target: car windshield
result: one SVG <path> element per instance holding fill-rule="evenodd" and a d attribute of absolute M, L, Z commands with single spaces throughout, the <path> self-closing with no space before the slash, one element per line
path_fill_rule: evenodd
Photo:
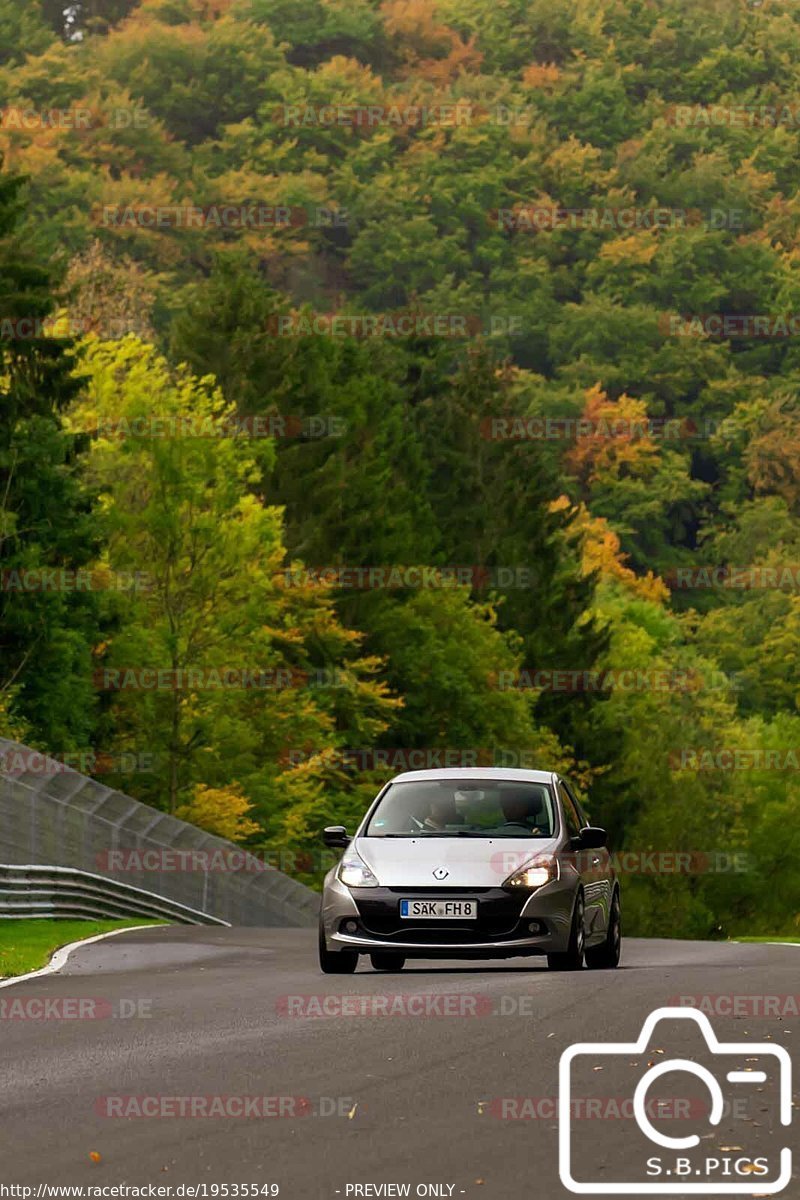
<path fill-rule="evenodd" d="M 499 780 L 443 780 L 393 783 L 386 791 L 368 823 L 364 836 L 377 837 L 449 837 L 466 836 L 500 838 L 551 838 L 555 831 L 554 805 L 550 788 L 545 784 Z"/>

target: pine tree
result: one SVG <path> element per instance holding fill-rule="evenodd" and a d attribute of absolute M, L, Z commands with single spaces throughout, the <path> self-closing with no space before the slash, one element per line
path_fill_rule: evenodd
<path fill-rule="evenodd" d="M 96 595 L 75 575 L 90 561 L 96 548 L 92 502 L 81 481 L 79 440 L 64 431 L 61 414 L 81 387 L 74 373 L 69 339 L 50 336 L 44 323 L 53 310 L 51 279 L 31 248 L 22 246 L 14 232 L 23 210 L 22 178 L 6 175 L 0 177 L 0 572 L 0 692 L 14 690 L 11 712 L 28 724 L 32 737 L 54 752 L 88 746 L 94 718 L 94 701 L 90 684 L 90 648 L 97 635 L 98 608 Z"/>

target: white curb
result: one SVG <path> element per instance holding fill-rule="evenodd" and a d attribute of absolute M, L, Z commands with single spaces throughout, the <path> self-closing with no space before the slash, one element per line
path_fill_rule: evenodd
<path fill-rule="evenodd" d="M 62 969 L 73 952 L 85 946 L 125 933 L 146 929 L 163 927 L 151 925 L 142 925 L 113 930 L 71 943 L 56 950 L 50 961 L 45 967 L 22 975 L 5 978 L 0 978 L 0 988 L 4 988 L 24 981 L 52 974 Z"/>

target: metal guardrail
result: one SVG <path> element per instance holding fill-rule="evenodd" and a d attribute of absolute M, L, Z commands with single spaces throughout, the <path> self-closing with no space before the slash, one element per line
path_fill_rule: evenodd
<path fill-rule="evenodd" d="M 57 866 L 0 864 L 0 918 L 42 918 L 115 919 L 133 916 L 191 924 L 210 924 L 227 926 L 228 922 L 153 893 L 88 872 Z"/>
<path fill-rule="evenodd" d="M 241 855 L 241 847 L 140 802 L 24 746 L 0 737 L 0 863 L 23 867 L 27 864 L 56 864 L 92 874 L 111 884 L 122 883 L 115 853 L 135 851 L 124 870 L 124 883 L 171 904 L 218 918 L 230 925 L 312 927 L 317 923 L 320 899 L 317 893 L 265 862 L 257 869 L 204 869 L 202 861 L 227 860 L 233 855 Z M 200 865 L 185 869 L 174 866 L 174 852 L 193 854 Z"/>

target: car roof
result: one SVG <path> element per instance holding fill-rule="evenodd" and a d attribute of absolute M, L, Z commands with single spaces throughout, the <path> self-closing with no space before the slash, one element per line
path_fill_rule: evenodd
<path fill-rule="evenodd" d="M 471 779 L 500 780 L 546 784 L 552 784 L 558 776 L 552 771 L 511 768 L 479 768 L 441 768 L 404 772 L 394 777 L 391 783 L 422 781 Z"/>

